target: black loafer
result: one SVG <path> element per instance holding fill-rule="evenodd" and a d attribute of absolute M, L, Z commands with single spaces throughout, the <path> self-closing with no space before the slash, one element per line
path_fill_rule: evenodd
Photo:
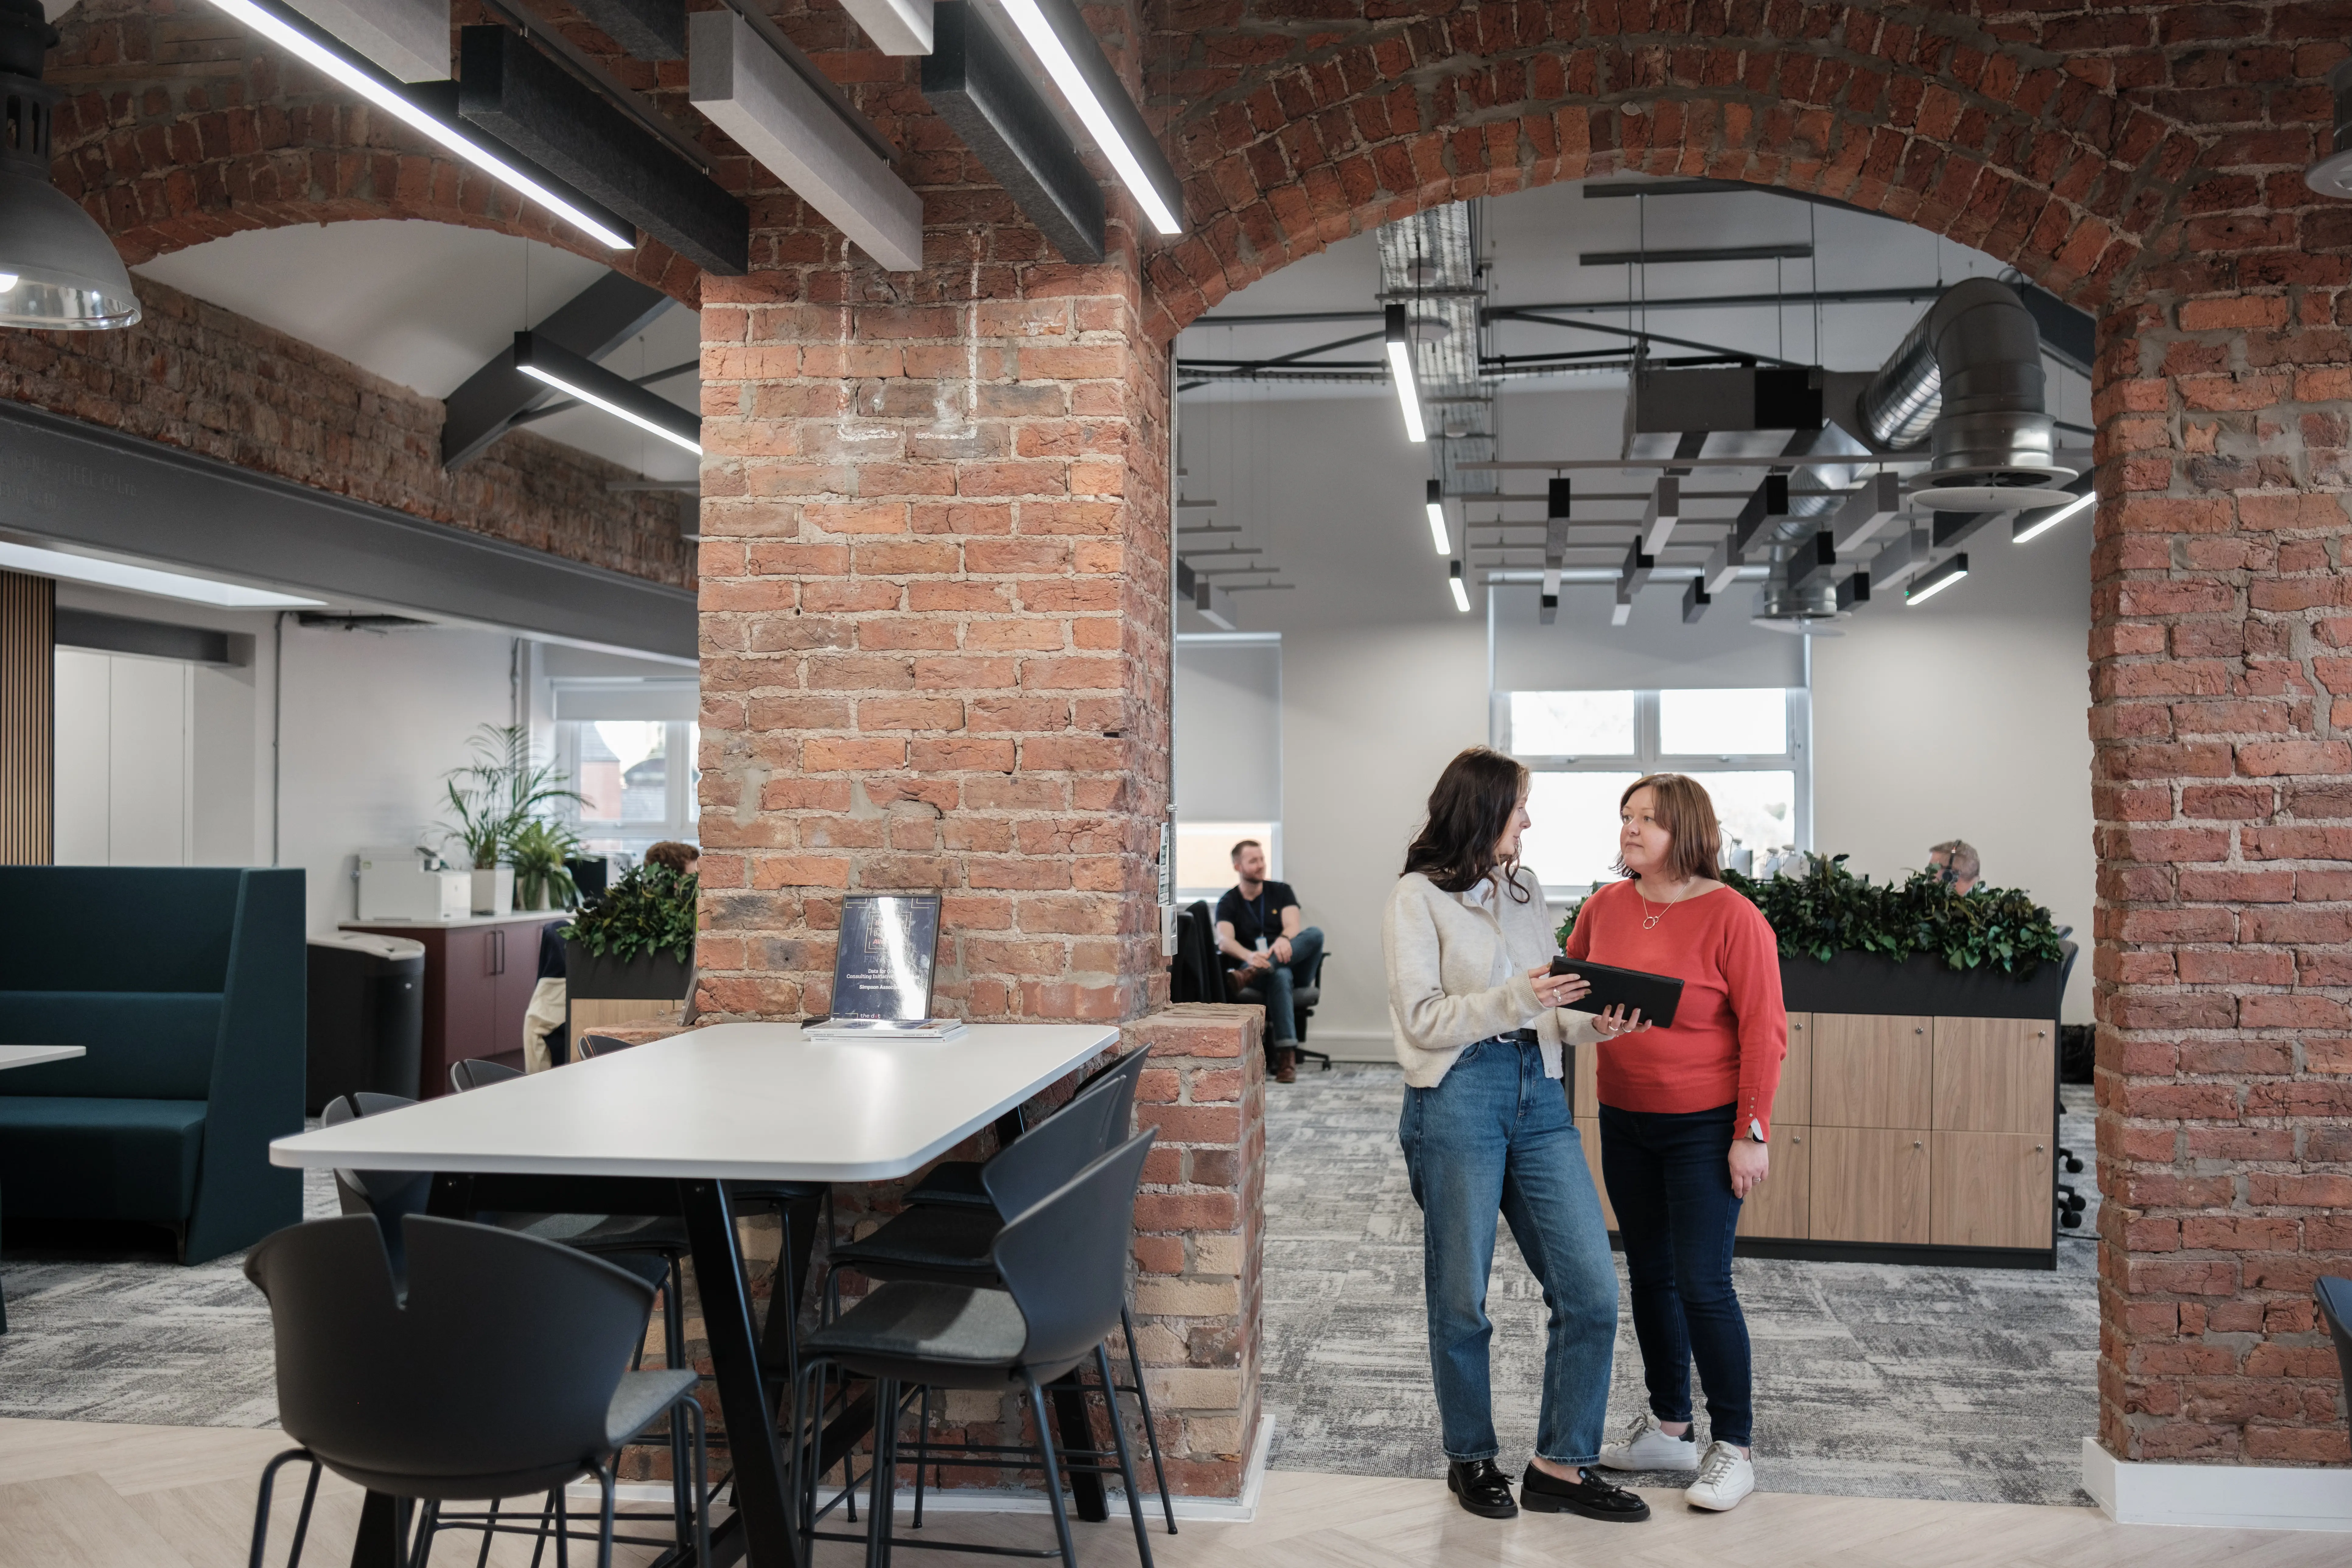
<path fill-rule="evenodd" d="M 1568 1512 L 1600 1521 L 1614 1522 L 1639 1522 L 1651 1517 L 1648 1504 L 1633 1491 L 1595 1479 L 1591 1466 L 1584 1468 L 1584 1479 L 1571 1484 L 1540 1470 L 1530 1462 L 1522 1479 L 1521 1493 L 1526 1508 L 1537 1512 Z"/>
<path fill-rule="evenodd" d="M 1509 1519 L 1517 1516 L 1518 1509 L 1513 1499 L 1507 1479 L 1490 1459 L 1449 1462 L 1447 1483 L 1465 1510 L 1487 1519 Z"/>

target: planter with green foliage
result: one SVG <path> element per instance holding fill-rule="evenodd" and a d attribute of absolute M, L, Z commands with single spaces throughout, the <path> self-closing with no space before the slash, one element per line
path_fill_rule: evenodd
<path fill-rule="evenodd" d="M 567 994 L 574 998 L 683 998 L 688 993 L 696 932 L 698 879 L 657 864 L 635 868 L 565 929 Z"/>
<path fill-rule="evenodd" d="M 2047 910 L 2022 890 L 1979 886 L 1960 895 L 1933 871 L 1917 872 L 1900 883 L 1877 883 L 1845 869 L 1845 856 L 1811 855 L 1803 875 L 1756 879 L 1729 869 L 1718 873 L 1727 885 L 1757 904 L 1778 936 L 1786 1003 L 1791 1011 L 1977 1016 L 2054 1016 L 2074 945 L 2063 940 Z M 1572 927 L 1579 902 L 1559 930 L 1562 942 Z"/>

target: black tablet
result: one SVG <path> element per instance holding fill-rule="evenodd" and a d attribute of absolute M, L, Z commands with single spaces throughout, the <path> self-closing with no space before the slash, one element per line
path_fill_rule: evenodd
<path fill-rule="evenodd" d="M 1672 1026 L 1685 982 L 1681 979 L 1561 957 L 1553 959 L 1549 972 L 1555 975 L 1577 974 L 1589 982 L 1591 988 L 1583 997 L 1565 1005 L 1569 1009 L 1598 1014 L 1618 1005 L 1631 1012 L 1638 1010 L 1642 1021 L 1661 1028 Z"/>

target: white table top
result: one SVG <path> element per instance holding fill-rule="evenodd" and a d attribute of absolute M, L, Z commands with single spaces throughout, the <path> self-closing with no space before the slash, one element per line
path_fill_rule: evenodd
<path fill-rule="evenodd" d="M 908 1174 L 1117 1042 L 1117 1027 L 1104 1025 L 978 1025 L 951 1041 L 806 1040 L 796 1024 L 720 1024 L 523 1078 L 272 1142 L 269 1157 L 276 1166 L 621 1176 L 867 1182 Z"/>
<path fill-rule="evenodd" d="M 86 1047 L 77 1045 L 0 1045 L 0 1069 L 80 1058 L 86 1055 Z"/>

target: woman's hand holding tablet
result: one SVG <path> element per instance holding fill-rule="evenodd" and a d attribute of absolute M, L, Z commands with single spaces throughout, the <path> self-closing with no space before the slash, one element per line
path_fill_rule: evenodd
<path fill-rule="evenodd" d="M 1579 975 L 1591 984 L 1580 998 L 1564 1005 L 1599 1016 L 1603 1034 L 1612 1036 L 1652 1026 L 1672 1026 L 1685 982 L 1678 978 L 1560 957 L 1552 961 L 1549 973 L 1556 976 Z"/>

